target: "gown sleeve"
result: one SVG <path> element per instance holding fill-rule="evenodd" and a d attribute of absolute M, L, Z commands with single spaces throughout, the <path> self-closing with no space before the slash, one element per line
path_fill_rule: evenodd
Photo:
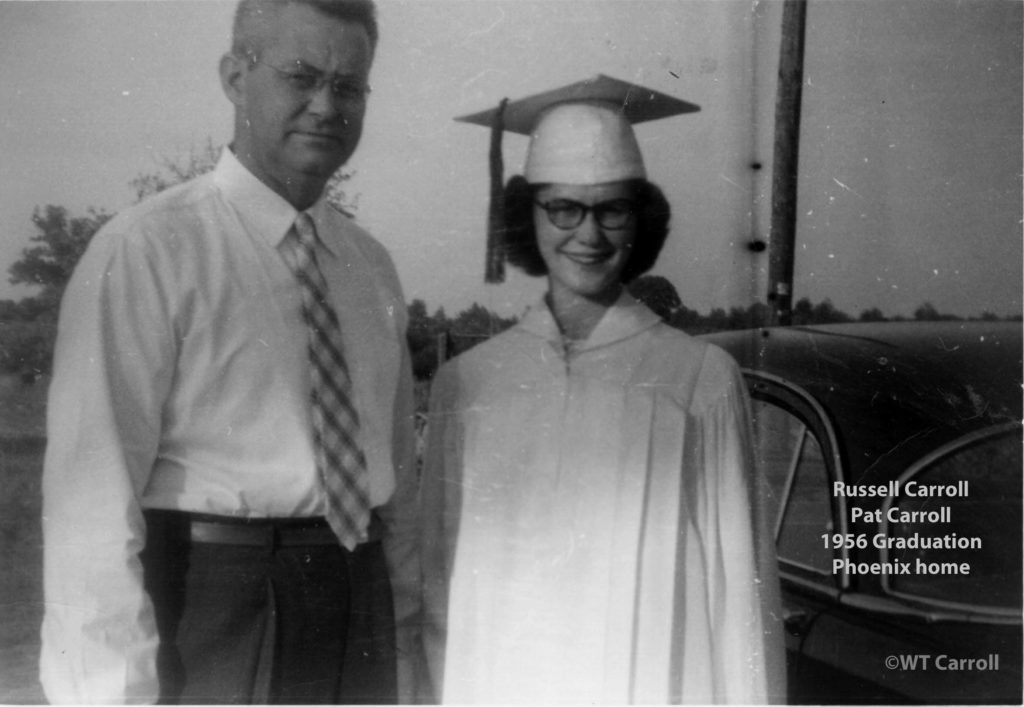
<path fill-rule="evenodd" d="M 418 535 L 418 483 L 415 456 L 414 411 L 413 386 L 409 353 L 403 341 L 400 375 L 394 406 L 392 458 L 395 466 L 396 486 L 394 494 L 388 503 L 377 509 L 385 524 L 384 548 L 393 590 L 396 637 L 396 664 L 398 675 L 398 699 L 401 704 L 414 699 L 416 688 L 416 674 L 420 660 L 419 622 L 420 602 L 419 582 L 421 574 Z"/>
<path fill-rule="evenodd" d="M 707 529 L 707 538 L 717 546 L 710 556 L 719 558 L 708 567 L 710 598 L 715 625 L 712 630 L 716 691 L 722 703 L 773 703 L 785 700 L 785 657 L 782 632 L 780 596 L 773 538 L 766 512 L 765 496 L 756 477 L 753 461 L 749 400 L 742 377 L 735 364 L 721 351 L 710 352 L 720 389 L 703 415 L 704 437 L 704 460 L 709 506 L 716 509 L 707 516 L 713 526 Z"/>
<path fill-rule="evenodd" d="M 462 476 L 461 432 L 455 408 L 458 392 L 457 360 L 439 368 L 431 389 L 420 494 L 420 509 L 422 580 L 422 638 L 426 663 L 424 674 L 420 676 L 418 690 L 420 701 L 437 704 L 442 698 L 440 692 L 443 684 L 445 647 L 447 635 L 448 588 L 460 511 L 460 484 Z"/>

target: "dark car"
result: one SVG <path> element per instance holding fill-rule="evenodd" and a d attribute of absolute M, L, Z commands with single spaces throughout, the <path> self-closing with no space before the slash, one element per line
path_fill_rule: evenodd
<path fill-rule="evenodd" d="M 782 586 L 791 702 L 804 703 L 1022 703 L 1022 467 L 1021 324 L 1009 322 L 898 322 L 774 328 L 704 336 L 729 351 L 740 363 L 752 397 L 757 462 L 771 505 Z"/>

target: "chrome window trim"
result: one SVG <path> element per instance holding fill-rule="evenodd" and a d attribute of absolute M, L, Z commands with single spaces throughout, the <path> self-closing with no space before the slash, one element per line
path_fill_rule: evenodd
<path fill-rule="evenodd" d="M 822 450 L 823 456 L 831 460 L 831 464 L 829 468 L 830 482 L 845 481 L 845 470 L 839 452 L 839 445 L 834 426 L 826 410 L 808 391 L 779 376 L 750 368 L 741 368 L 753 399 L 755 386 L 760 382 L 783 389 L 807 406 L 817 419 L 827 438 L 828 450 Z M 815 574 L 827 579 L 831 579 L 833 584 L 837 584 L 840 592 L 848 591 L 852 583 L 848 573 L 844 571 L 838 575 L 825 573 L 797 562 L 780 557 L 777 552 L 780 574 L 783 574 L 783 563 L 793 567 L 811 571 Z M 832 500 L 829 507 L 831 512 L 835 532 L 846 535 L 849 528 L 847 517 L 848 510 L 845 497 L 837 498 L 829 492 Z M 849 561 L 849 549 L 841 548 L 836 556 Z M 787 579 L 798 581 L 798 577 L 787 573 Z M 806 428 L 814 433 L 814 426 L 807 426 L 805 421 Z M 788 496 L 784 500 L 787 505 L 789 501 Z M 806 584 L 806 580 L 798 583 Z M 770 390 L 764 392 L 770 395 Z"/>
<path fill-rule="evenodd" d="M 880 583 L 883 592 L 890 596 L 937 608 L 946 612 L 966 612 L 962 617 L 958 614 L 955 618 L 980 623 L 1021 623 L 1022 617 L 1021 609 L 995 607 L 934 599 L 907 592 L 901 592 L 892 588 L 889 576 L 883 574 Z M 909 479 L 922 471 L 940 459 L 961 448 L 981 440 L 1020 430 L 1021 425 L 1017 422 L 1008 422 L 990 426 L 964 435 L 933 450 L 909 466 L 897 479 L 900 487 Z M 878 526 L 878 532 L 890 538 L 889 522 L 886 518 L 888 511 L 896 501 L 896 497 L 890 494 L 882 505 L 882 520 Z M 888 547 L 879 548 L 879 557 L 881 562 L 888 561 L 890 553 Z M 932 613 L 921 610 L 915 610 L 926 617 L 933 617 Z"/>
<path fill-rule="evenodd" d="M 975 611 L 936 610 L 932 611 L 910 606 L 891 597 L 871 595 L 860 593 L 847 593 L 840 596 L 838 601 L 841 605 L 887 615 L 914 616 L 926 623 L 943 622 L 958 622 L 979 624 L 1010 625 L 1021 625 L 1020 616 L 980 616 Z"/>

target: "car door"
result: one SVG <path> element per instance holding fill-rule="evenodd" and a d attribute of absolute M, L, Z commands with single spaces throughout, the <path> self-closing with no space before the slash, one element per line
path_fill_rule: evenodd
<path fill-rule="evenodd" d="M 1015 421 L 976 430 L 938 448 L 911 464 L 899 478 L 898 492 L 885 499 L 879 533 L 885 540 L 878 559 L 913 567 L 913 572 L 881 577 L 882 593 L 906 607 L 908 620 L 922 624 L 929 644 L 937 647 L 928 670 L 914 671 L 920 679 L 914 686 L 915 694 L 929 701 L 1020 703 L 1023 695 L 1021 607 L 1024 548 L 1022 544 L 1022 436 L 1020 423 Z"/>
<path fill-rule="evenodd" d="M 752 399 L 756 460 L 767 490 L 775 533 L 783 595 L 790 702 L 799 703 L 967 702 L 1014 695 L 1014 679 L 1019 696 L 1019 639 L 1019 617 L 993 616 L 991 611 L 976 605 L 941 607 L 944 589 L 899 581 L 894 583 L 860 582 L 832 564 L 838 560 L 887 559 L 872 547 L 859 548 L 829 541 L 837 537 L 850 537 L 848 500 L 830 493 L 833 481 L 846 481 L 838 436 L 826 412 L 802 389 L 772 375 L 747 371 L 747 379 Z M 933 661 L 940 655 L 986 654 L 986 648 L 1005 652 L 1002 675 L 957 673 L 926 668 L 922 655 Z M 934 484 L 946 483 L 967 465 L 980 463 L 977 451 L 959 462 L 948 460 L 960 448 L 954 445 L 907 471 Z M 1012 543 L 1003 543 L 998 559 L 984 558 L 1011 584 L 1020 584 L 1019 558 L 1014 558 Z M 1002 514 L 1018 519 L 1008 527 L 1020 529 L 1019 500 L 1016 507 L 1003 505 Z M 878 527 L 879 534 L 912 533 L 914 529 L 892 528 L 884 520 Z M 960 511 L 963 518 L 986 515 L 983 507 Z M 1013 487 L 1000 491 L 1003 499 L 1014 499 Z M 1018 477 L 1020 444 L 1016 444 Z M 1016 574 L 1003 570 L 1016 566 Z"/>
<path fill-rule="evenodd" d="M 843 657 L 837 652 L 833 659 L 809 654 L 805 648 L 816 627 L 838 609 L 842 594 L 850 589 L 847 575 L 833 573 L 833 560 L 849 558 L 848 548 L 825 543 L 821 537 L 847 534 L 845 501 L 830 494 L 831 481 L 844 479 L 835 431 L 826 413 L 808 393 L 782 379 L 763 373 L 745 372 L 752 401 L 755 460 L 769 500 L 769 517 L 773 519 L 782 590 L 790 702 L 805 703 L 848 702 L 851 695 L 872 694 L 883 700 L 899 696 L 885 692 L 845 670 Z"/>

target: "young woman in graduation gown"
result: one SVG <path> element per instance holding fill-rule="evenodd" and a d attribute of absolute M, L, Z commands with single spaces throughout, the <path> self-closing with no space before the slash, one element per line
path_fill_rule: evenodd
<path fill-rule="evenodd" d="M 543 111 L 533 134 L 524 176 L 511 179 L 505 192 L 509 262 L 548 280 L 548 290 L 515 327 L 443 365 L 433 383 L 422 491 L 425 641 L 435 700 L 451 703 L 764 703 L 784 697 L 783 654 L 773 548 L 755 492 L 748 432 L 748 400 L 737 366 L 723 351 L 671 327 L 627 292 L 624 284 L 652 267 L 668 232 L 669 206 L 659 189 L 648 182 L 635 136 L 622 110 L 623 102 L 562 103 Z"/>

